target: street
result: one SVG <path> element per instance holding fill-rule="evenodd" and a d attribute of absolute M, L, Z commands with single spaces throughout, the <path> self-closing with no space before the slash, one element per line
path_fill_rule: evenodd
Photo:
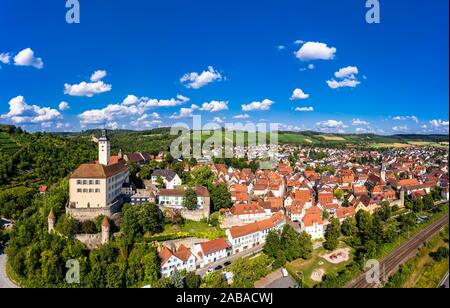
<path fill-rule="evenodd" d="M 264 245 L 261 245 L 254 247 L 241 252 L 236 254 L 234 254 L 228 257 L 211 264 L 207 267 L 200 269 L 198 269 L 196 273 L 200 276 L 202 277 L 206 275 L 209 269 L 215 268 L 219 265 L 223 265 L 225 262 L 229 261 L 231 262 L 240 257 L 244 258 L 245 257 L 251 256 L 257 254 L 262 251 Z"/>
<path fill-rule="evenodd" d="M 14 283 L 10 281 L 6 274 L 6 256 L 7 255 L 3 254 L 3 249 L 4 248 L 0 247 L 0 289 L 9 288 L 19 288 Z"/>

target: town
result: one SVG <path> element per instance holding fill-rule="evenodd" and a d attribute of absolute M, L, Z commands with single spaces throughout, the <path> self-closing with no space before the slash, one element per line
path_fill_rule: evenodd
<path fill-rule="evenodd" d="M 161 228 L 152 230 L 144 227 L 136 231 L 136 236 L 148 236 L 158 255 L 159 276 L 170 281 L 189 273 L 203 280 L 219 275 L 225 284 L 230 284 L 237 278 L 228 269 L 236 260 L 249 259 L 269 254 L 276 262 L 281 258 L 281 266 L 300 257 L 304 259 L 314 250 L 325 249 L 330 253 L 324 258 L 331 263 L 350 262 L 350 249 L 339 242 L 340 233 L 350 235 L 363 218 L 387 215 L 386 219 L 414 214 L 413 224 L 419 224 L 430 218 L 419 214 L 449 201 L 448 149 L 433 147 L 410 147 L 379 151 L 350 148 L 319 148 L 277 145 L 277 163 L 273 169 L 260 169 L 258 155 L 263 152 L 261 148 L 239 149 L 241 166 L 233 167 L 231 163 L 212 156 L 199 162 L 195 159 L 175 160 L 163 151 L 157 156 L 139 152 L 123 153 L 121 149 L 116 156 L 111 155 L 111 142 L 105 129 L 95 140 L 98 145 L 98 160 L 81 165 L 69 175 L 69 200 L 59 218 L 51 208 L 48 217 L 47 228 L 49 234 L 62 236 L 63 228 L 56 228 L 70 217 L 83 227 L 73 236 L 92 251 L 121 238 L 129 230 L 127 213 L 137 208 L 156 212 L 155 220 L 165 220 L 170 226 L 194 224 L 206 226 L 207 232 L 164 233 L 160 237 Z M 269 247 L 280 235 L 282 243 L 291 231 L 295 242 L 305 253 L 294 253 L 290 256 L 271 251 Z M 318 283 L 324 278 L 325 272 L 317 269 L 310 278 Z M 384 237 L 395 237 L 397 233 L 385 223 L 383 233 Z M 39 187 L 42 196 L 50 193 L 48 186 Z M 253 163 L 245 161 L 250 155 L 254 158 Z M 100 229 L 90 227 L 96 221 Z M 291 287 L 299 285 L 291 280 Z M 287 276 L 284 268 L 282 276 Z"/>

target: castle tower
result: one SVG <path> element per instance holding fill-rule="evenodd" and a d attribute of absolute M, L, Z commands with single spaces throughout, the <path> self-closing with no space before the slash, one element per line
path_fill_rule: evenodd
<path fill-rule="evenodd" d="M 109 220 L 106 216 L 103 220 L 101 227 L 101 242 L 102 244 L 106 244 L 109 242 L 110 234 L 110 225 Z"/>
<path fill-rule="evenodd" d="M 120 159 L 124 159 L 124 157 L 122 149 L 120 149 L 118 154 L 119 158 Z"/>
<path fill-rule="evenodd" d="M 54 214 L 53 210 L 51 210 L 48 216 L 48 233 L 53 233 L 55 228 L 56 218 L 55 214 Z"/>
<path fill-rule="evenodd" d="M 110 160 L 110 141 L 107 136 L 107 131 L 108 130 L 104 129 L 102 131 L 102 135 L 99 139 L 99 163 L 103 165 L 108 165 Z"/>
<path fill-rule="evenodd" d="M 380 177 L 384 183 L 385 181 L 386 183 L 386 168 L 384 163 L 382 163 L 381 171 L 380 173 Z"/>
<path fill-rule="evenodd" d="M 404 208 L 403 207 L 405 206 L 405 190 L 403 189 L 401 189 L 400 194 L 400 207 Z"/>

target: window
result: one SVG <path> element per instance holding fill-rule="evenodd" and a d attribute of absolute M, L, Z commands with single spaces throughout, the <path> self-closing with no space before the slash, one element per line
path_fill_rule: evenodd
<path fill-rule="evenodd" d="M 94 183 L 94 181 L 93 180 L 89 180 L 89 185 L 93 185 Z"/>
<path fill-rule="evenodd" d="M 82 189 L 77 189 L 78 194 L 79 193 L 82 193 Z"/>
<path fill-rule="evenodd" d="M 80 185 L 82 184 L 82 181 L 81 180 L 77 180 L 77 184 Z"/>
<path fill-rule="evenodd" d="M 95 189 L 96 194 L 97 193 L 100 193 L 100 189 Z"/>
<path fill-rule="evenodd" d="M 95 180 L 95 184 L 98 185 L 100 184 L 100 180 Z"/>

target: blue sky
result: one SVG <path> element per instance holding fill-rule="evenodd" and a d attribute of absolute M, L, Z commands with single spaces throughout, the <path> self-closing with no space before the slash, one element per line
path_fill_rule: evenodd
<path fill-rule="evenodd" d="M 448 133 L 448 82 L 448 0 L 438 0 L 430 2 L 415 0 L 381 1 L 381 24 L 368 24 L 365 19 L 365 0 L 272 1 L 260 0 L 234 1 L 207 1 L 81 0 L 81 24 L 67 24 L 65 20 L 65 1 L 0 0 L 0 122 L 18 125 L 30 130 L 69 131 L 104 126 L 112 128 L 145 129 L 181 122 L 191 123 L 190 115 L 201 114 L 204 122 L 279 122 L 282 129 L 356 133 L 371 132 L 382 134 L 413 133 Z"/>

